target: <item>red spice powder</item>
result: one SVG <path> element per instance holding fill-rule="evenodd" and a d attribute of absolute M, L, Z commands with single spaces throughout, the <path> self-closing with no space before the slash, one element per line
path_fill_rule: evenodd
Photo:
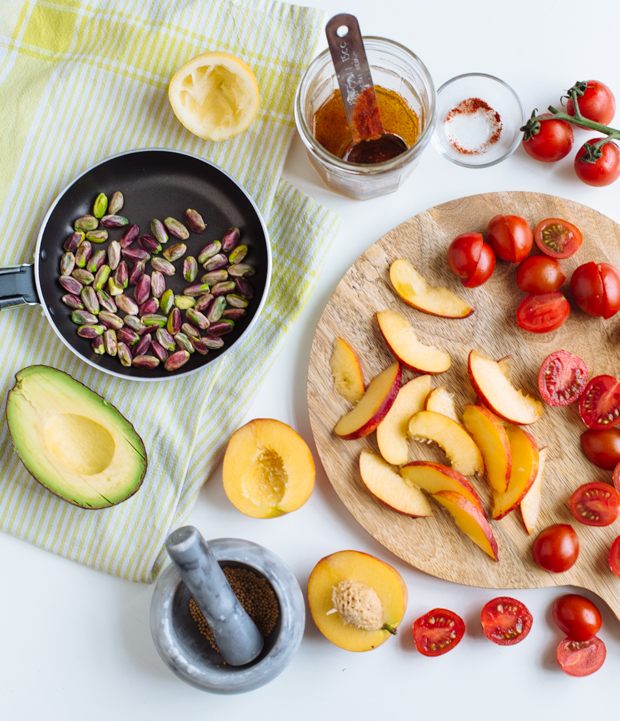
<path fill-rule="evenodd" d="M 487 102 L 480 98 L 469 98 L 462 101 L 448 112 L 444 119 L 444 123 L 448 123 L 458 116 L 472 116 L 476 114 L 481 114 L 490 125 L 491 129 L 491 133 L 488 139 L 481 146 L 473 148 L 468 148 L 464 147 L 454 138 L 449 135 L 448 140 L 454 149 L 461 154 L 470 155 L 476 155 L 484 153 L 489 146 L 497 142 L 501 136 L 502 128 L 502 122 L 500 114 L 493 109 Z"/>

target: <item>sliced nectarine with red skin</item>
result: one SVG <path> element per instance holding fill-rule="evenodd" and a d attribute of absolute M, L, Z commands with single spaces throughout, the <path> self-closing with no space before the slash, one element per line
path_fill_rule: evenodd
<path fill-rule="evenodd" d="M 389 411 L 397 396 L 401 381 L 402 371 L 400 364 L 395 362 L 374 378 L 370 383 L 363 397 L 354 408 L 340 419 L 334 428 L 335 434 L 346 440 L 352 440 L 361 438 L 373 432 Z"/>
<path fill-rule="evenodd" d="M 432 390 L 427 397 L 424 406 L 424 410 L 440 413 L 450 418 L 460 425 L 462 424 L 457 414 L 454 399 L 443 385 Z"/>
<path fill-rule="evenodd" d="M 426 497 L 420 489 L 410 484 L 382 458 L 371 450 L 365 449 L 360 454 L 359 465 L 360 475 L 365 485 L 372 495 L 396 512 L 413 517 L 423 517 L 432 515 L 432 509 Z"/>
<path fill-rule="evenodd" d="M 537 524 L 542 504 L 542 483 L 545 464 L 546 462 L 548 449 L 546 447 L 539 450 L 539 463 L 536 478 L 529 490 L 521 501 L 520 505 L 520 509 L 523 522 L 528 535 L 532 534 Z"/>
<path fill-rule="evenodd" d="M 452 491 L 464 496 L 469 501 L 478 508 L 481 513 L 485 515 L 480 497 L 469 481 L 462 475 L 448 466 L 427 461 L 416 461 L 403 466 L 400 470 L 401 476 L 414 486 L 423 490 L 432 495 L 442 491 Z"/>
<path fill-rule="evenodd" d="M 432 346 L 426 346 L 419 341 L 413 328 L 407 318 L 403 314 L 387 309 L 376 313 L 380 330 L 390 350 L 400 363 L 407 368 L 420 373 L 437 374 L 445 372 L 450 368 L 451 360 L 448 354 Z"/>
<path fill-rule="evenodd" d="M 448 417 L 432 411 L 421 411 L 412 417 L 409 423 L 409 433 L 415 440 L 432 441 L 438 444 L 444 451 L 448 457 L 453 468 L 465 476 L 484 473 L 484 461 L 479 449 L 464 428 Z"/>
<path fill-rule="evenodd" d="M 512 463 L 511 449 L 507 433 L 504 427 L 496 416 L 483 406 L 473 405 L 464 405 L 463 421 L 467 430 L 480 450 L 484 460 L 487 480 L 491 488 L 499 492 L 505 492 L 508 487 Z"/>
<path fill-rule="evenodd" d="M 530 489 L 536 478 L 538 472 L 539 456 L 536 441 L 528 432 L 514 425 L 506 425 L 506 432 L 511 446 L 512 463 L 511 474 L 507 490 L 503 494 L 493 490 L 493 499 L 494 503 L 492 516 L 495 521 L 502 518 L 519 505 Z"/>
<path fill-rule="evenodd" d="M 396 399 L 386 416 L 379 424 L 376 430 L 378 447 L 381 454 L 386 461 L 393 465 L 404 465 L 408 459 L 408 427 L 410 418 L 416 413 L 423 409 L 425 399 L 431 388 L 431 376 L 423 375 L 415 378 L 406 383 L 399 389 Z"/>
<path fill-rule="evenodd" d="M 330 365 L 334 379 L 334 384 L 337 392 L 344 398 L 352 403 L 356 403 L 363 397 L 365 390 L 365 385 L 361 368 L 358 356 L 349 344 L 338 336 L 334 341 L 333 350 L 330 360 Z"/>
<path fill-rule="evenodd" d="M 498 561 L 498 546 L 489 523 L 483 513 L 465 497 L 458 493 L 451 491 L 442 491 L 432 495 L 435 500 L 446 508 L 452 516 L 460 529 L 469 536 L 472 541 L 494 560 Z"/>
<path fill-rule="evenodd" d="M 399 573 L 388 564 L 368 554 L 350 550 L 335 553 L 323 558 L 315 567 L 310 576 L 308 584 L 308 604 L 314 621 L 321 632 L 328 640 L 343 649 L 356 652 L 364 652 L 378 647 L 394 634 L 406 611 L 408 596 L 406 585 Z M 338 599 L 344 602 L 334 605 L 334 594 L 342 587 L 350 598 Z M 366 599 L 370 600 L 368 609 L 364 608 Z M 347 614 L 347 604 L 351 610 Z"/>
<path fill-rule="evenodd" d="M 498 362 L 486 358 L 474 350 L 469 353 L 468 366 L 468 371 L 471 382 L 482 403 L 500 418 L 509 422 L 521 425 L 527 425 L 536 422 L 542 414 L 542 403 L 534 398 L 514 388 L 504 373 Z"/>
<path fill-rule="evenodd" d="M 315 468 L 310 450 L 305 442 L 290 426 L 274 419 L 255 419 L 244 425 L 233 434 L 226 448 L 223 465 L 223 483 L 226 494 L 235 507 L 247 516 L 258 518 L 276 517 L 298 509 L 307 501 L 313 489 L 315 477 Z"/>
<path fill-rule="evenodd" d="M 466 318 L 474 312 L 473 308 L 451 291 L 443 287 L 432 287 L 413 267 L 410 262 L 404 259 L 399 259 L 391 264 L 389 273 L 392 285 L 398 296 L 408 305 L 426 313 L 446 318 Z"/>

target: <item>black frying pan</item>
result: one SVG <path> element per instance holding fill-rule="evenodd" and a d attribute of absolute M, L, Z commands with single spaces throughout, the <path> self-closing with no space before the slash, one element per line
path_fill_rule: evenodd
<path fill-rule="evenodd" d="M 255 323 L 266 300 L 271 276 L 271 250 L 266 226 L 252 199 L 232 177 L 215 165 L 196 156 L 166 149 L 131 150 L 102 161 L 86 171 L 62 191 L 49 210 L 42 224 L 37 241 L 34 264 L 0 269 L 0 310 L 19 305 L 40 303 L 55 332 L 70 349 L 88 363 L 110 374 L 144 381 L 165 379 L 195 372 L 212 363 L 233 347 L 244 333 Z M 206 357 L 194 352 L 183 367 L 173 372 L 166 371 L 161 363 L 154 371 L 122 366 L 118 358 L 94 353 L 90 341 L 77 335 L 77 327 L 71 320 L 71 310 L 60 299 L 66 292 L 59 283 L 59 266 L 65 240 L 73 230 L 73 220 L 92 211 L 93 202 L 101 191 L 110 197 L 118 189 L 124 194 L 125 202 L 121 214 L 140 226 L 141 233 L 150 233 L 149 227 L 151 219 L 172 216 L 184 222 L 185 210 L 191 207 L 201 213 L 208 227 L 202 234 L 189 233 L 187 254 L 196 257 L 206 244 L 222 237 L 229 227 L 236 226 L 241 230 L 241 241 L 250 247 L 244 262 L 252 264 L 258 272 L 250 279 L 255 292 L 244 318 L 236 323 L 233 332 L 225 336 L 223 348 L 209 351 Z M 166 278 L 167 287 L 179 295 L 188 284 L 178 269 L 176 275 Z M 106 243 L 94 246 L 94 250 L 107 247 L 109 240 L 120 238 L 124 229 L 108 229 L 109 239 Z M 197 282 L 204 271 L 199 267 Z M 171 238 L 168 244 L 181 241 Z M 178 260 L 175 267 L 183 266 Z"/>

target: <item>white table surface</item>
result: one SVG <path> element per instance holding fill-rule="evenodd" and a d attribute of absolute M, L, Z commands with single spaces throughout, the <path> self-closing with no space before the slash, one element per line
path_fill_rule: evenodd
<path fill-rule="evenodd" d="M 485 640 L 478 621 L 481 607 L 498 593 L 444 582 L 413 569 L 379 545 L 356 522 L 337 497 L 321 467 L 312 439 L 306 404 L 306 374 L 312 336 L 323 309 L 339 279 L 359 255 L 388 230 L 425 209 L 451 199 L 488 191 L 525 190 L 553 194 L 584 203 L 620 222 L 620 181 L 607 188 L 590 188 L 576 179 L 569 158 L 555 165 L 536 164 L 520 148 L 510 159 L 490 169 L 466 170 L 447 162 L 429 146 L 413 175 L 396 194 L 362 203 L 334 195 L 323 187 L 308 162 L 300 140 L 295 138 L 285 168 L 285 177 L 309 195 L 338 212 L 345 220 L 314 294 L 293 329 L 276 364 L 270 370 L 247 418 L 277 417 L 296 429 L 316 452 L 317 483 L 310 501 L 294 514 L 268 521 L 245 518 L 226 500 L 219 469 L 204 486 L 190 521 L 208 538 L 239 537 L 261 543 L 285 559 L 304 588 L 317 560 L 340 549 L 367 551 L 396 566 L 409 588 L 409 605 L 399 635 L 371 653 L 355 654 L 336 648 L 321 635 L 309 618 L 301 649 L 287 670 L 269 685 L 250 694 L 226 697 L 203 693 L 179 681 L 160 661 L 149 635 L 149 606 L 154 587 L 122 581 L 62 559 L 7 535 L 0 535 L 0 718 L 9 721 L 180 719 L 291 719 L 390 718 L 461 719 L 469 721 L 576 718 L 587 713 L 598 719 L 618 719 L 616 682 L 620 668 L 620 625 L 601 601 L 604 625 L 600 633 L 608 648 L 608 659 L 600 671 L 587 679 L 571 679 L 556 667 L 555 650 L 562 636 L 551 621 L 551 603 L 562 591 L 551 589 L 509 592 L 527 604 L 535 618 L 531 634 L 520 646 L 501 648 Z M 363 33 L 392 38 L 413 49 L 426 63 L 437 87 L 454 75 L 477 70 L 502 77 L 519 93 L 526 112 L 558 103 L 560 94 L 578 80 L 595 78 L 607 83 L 620 99 L 620 70 L 617 29 L 620 25 L 620 3 L 592 7 L 576 0 L 512 3 L 510 11 L 495 0 L 439 0 L 425 3 L 400 0 L 357 0 L 346 5 L 329 0 L 311 0 L 332 14 L 344 11 L 357 13 Z M 469 628 L 459 647 L 443 657 L 428 660 L 414 650 L 410 629 L 413 620 L 434 607 L 448 607 L 463 616 Z M 601 34 L 588 41 L 586 25 L 599 18 Z M 577 148 L 589 135 L 576 131 Z"/>

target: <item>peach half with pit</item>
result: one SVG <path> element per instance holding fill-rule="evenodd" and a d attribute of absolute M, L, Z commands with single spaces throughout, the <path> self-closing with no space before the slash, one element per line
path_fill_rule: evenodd
<path fill-rule="evenodd" d="M 304 440 L 289 425 L 274 419 L 255 419 L 244 425 L 233 434 L 226 448 L 223 465 L 223 483 L 226 494 L 233 505 L 245 515 L 256 518 L 272 518 L 297 510 L 309 499 L 314 486 L 315 468 L 311 452 Z"/>
<path fill-rule="evenodd" d="M 357 355 L 349 344 L 338 336 L 334 341 L 333 349 L 330 361 L 330 365 L 334 380 L 335 389 L 342 397 L 352 403 L 356 403 L 363 397 L 365 390 L 365 385 L 360 363 Z"/>
<path fill-rule="evenodd" d="M 421 311 L 429 314 L 447 318 L 465 318 L 471 315 L 474 311 L 472 307 L 448 289 L 443 287 L 432 287 L 415 269 L 407 259 L 398 259 L 391 264 L 389 272 L 391 283 L 398 296 L 407 304 Z"/>
<path fill-rule="evenodd" d="M 395 633 L 406 611 L 408 596 L 406 585 L 399 573 L 388 564 L 368 554 L 356 551 L 348 550 L 332 554 L 320 560 L 311 573 L 308 584 L 308 599 L 310 611 L 314 621 L 321 632 L 329 641 L 346 650 L 360 652 L 371 650 L 382 644 Z"/>

